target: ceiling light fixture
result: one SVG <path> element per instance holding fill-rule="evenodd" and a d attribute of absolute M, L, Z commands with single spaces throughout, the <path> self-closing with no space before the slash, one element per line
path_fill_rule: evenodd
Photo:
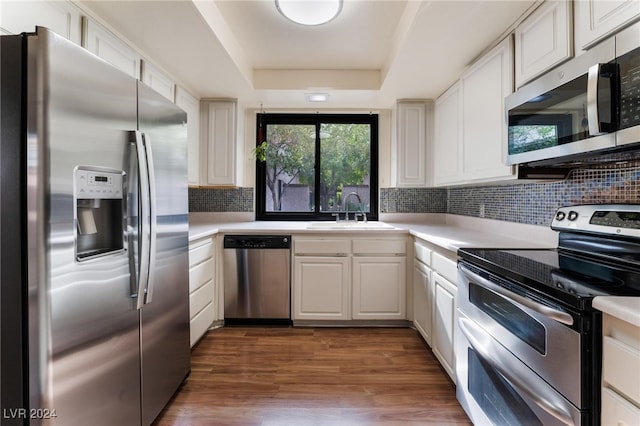
<path fill-rule="evenodd" d="M 304 95 L 308 103 L 309 102 L 325 102 L 329 99 L 329 94 L 327 93 L 308 93 Z"/>
<path fill-rule="evenodd" d="M 288 19 L 296 23 L 309 26 L 321 25 L 329 22 L 339 15 L 342 8 L 343 0 L 275 0 L 276 7 L 281 14 Z"/>

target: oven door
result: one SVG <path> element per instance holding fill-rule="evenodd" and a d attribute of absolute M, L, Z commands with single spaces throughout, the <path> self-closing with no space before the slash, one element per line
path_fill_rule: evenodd
<path fill-rule="evenodd" d="M 458 325 L 459 331 L 456 335 L 456 350 L 457 398 L 475 425 L 524 425 L 531 426 L 578 425 L 587 424 L 584 414 L 495 340 L 483 329 L 458 310 Z"/>
<path fill-rule="evenodd" d="M 581 334 L 569 326 L 573 323 L 573 316 L 559 308 L 543 304 L 515 293 L 503 286 L 489 273 L 478 274 L 470 270 L 464 263 L 460 263 L 458 282 L 458 307 L 466 316 L 487 331 L 500 343 L 579 408 L 584 408 L 587 403 L 582 398 L 582 388 L 581 379 L 582 375 Z"/>

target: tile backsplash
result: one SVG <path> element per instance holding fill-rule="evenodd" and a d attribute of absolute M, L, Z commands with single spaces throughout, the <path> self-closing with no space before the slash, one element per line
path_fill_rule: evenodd
<path fill-rule="evenodd" d="M 561 206 L 581 204 L 640 204 L 640 160 L 621 165 L 599 166 L 591 168 L 575 169 L 564 181 L 546 182 L 528 182 L 508 184 L 442 188 L 380 188 L 380 213 L 447 213 L 486 218 L 537 225 L 548 225 L 556 209 Z M 189 188 L 189 208 L 191 212 L 253 212 L 254 188 Z"/>
<path fill-rule="evenodd" d="M 541 183 L 524 183 L 457 188 L 449 188 L 447 212 L 456 214 L 538 225 L 549 225 L 556 209 L 562 206 L 582 204 L 640 204 L 640 162 L 634 162 L 623 166 L 616 166 L 576 169 L 564 181 Z"/>
<path fill-rule="evenodd" d="M 447 193 L 446 189 L 440 188 L 380 188 L 380 194 L 379 207 L 381 213 L 447 213 Z"/>
<path fill-rule="evenodd" d="M 238 188 L 189 188 L 189 212 L 253 212 L 253 198 L 254 188 L 248 187 L 242 187 Z"/>

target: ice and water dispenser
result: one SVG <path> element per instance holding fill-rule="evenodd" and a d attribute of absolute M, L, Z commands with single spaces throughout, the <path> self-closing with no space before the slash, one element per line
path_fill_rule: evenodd
<path fill-rule="evenodd" d="M 85 166 L 77 166 L 74 172 L 74 196 L 76 231 L 76 260 L 81 261 L 123 250 L 124 246 L 124 234 L 123 230 L 125 219 L 124 190 L 124 172 L 120 170 Z"/>

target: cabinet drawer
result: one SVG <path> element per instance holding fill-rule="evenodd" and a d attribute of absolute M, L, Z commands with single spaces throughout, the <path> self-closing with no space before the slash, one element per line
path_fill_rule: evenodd
<path fill-rule="evenodd" d="M 206 332 L 213 322 L 214 318 L 214 304 L 210 303 L 193 318 L 190 322 L 190 346 L 192 347 Z"/>
<path fill-rule="evenodd" d="M 446 257 L 440 253 L 434 252 L 432 255 L 432 268 L 439 273 L 439 274 L 455 284 L 457 281 L 457 262 Z"/>
<path fill-rule="evenodd" d="M 640 425 L 640 409 L 626 400 L 615 392 L 607 388 L 602 388 L 602 399 L 601 422 L 602 426 L 636 425 Z"/>
<path fill-rule="evenodd" d="M 414 242 L 414 254 L 416 259 L 428 266 L 431 266 L 431 262 L 432 250 L 421 244 L 417 242 Z"/>
<path fill-rule="evenodd" d="M 640 374 L 631 374 L 628 372 L 636 372 L 640 371 L 640 351 L 627 345 L 620 341 L 608 336 L 604 336 L 603 343 L 603 371 L 602 376 L 604 382 L 609 384 L 613 387 L 636 403 L 640 404 Z"/>
<path fill-rule="evenodd" d="M 214 281 L 209 281 L 203 285 L 194 292 L 190 294 L 189 298 L 190 314 L 190 318 L 194 317 L 207 305 L 213 301 L 214 297 Z"/>
<path fill-rule="evenodd" d="M 189 289 L 190 293 L 194 291 L 200 287 L 205 283 L 213 280 L 214 276 L 214 260 L 215 259 L 211 258 L 206 261 L 197 265 L 197 266 L 191 268 L 189 272 Z"/>
<path fill-rule="evenodd" d="M 399 254 L 406 255 L 406 239 L 353 239 L 353 254 Z"/>
<path fill-rule="evenodd" d="M 189 265 L 194 266 L 214 256 L 214 246 L 211 238 L 209 238 L 204 240 L 200 240 L 190 244 L 189 249 Z"/>
<path fill-rule="evenodd" d="M 294 250 L 295 254 L 311 254 L 315 255 L 326 254 L 330 255 L 343 254 L 348 254 L 350 251 L 350 240 L 346 239 L 318 239 L 308 240 L 294 240 Z"/>

